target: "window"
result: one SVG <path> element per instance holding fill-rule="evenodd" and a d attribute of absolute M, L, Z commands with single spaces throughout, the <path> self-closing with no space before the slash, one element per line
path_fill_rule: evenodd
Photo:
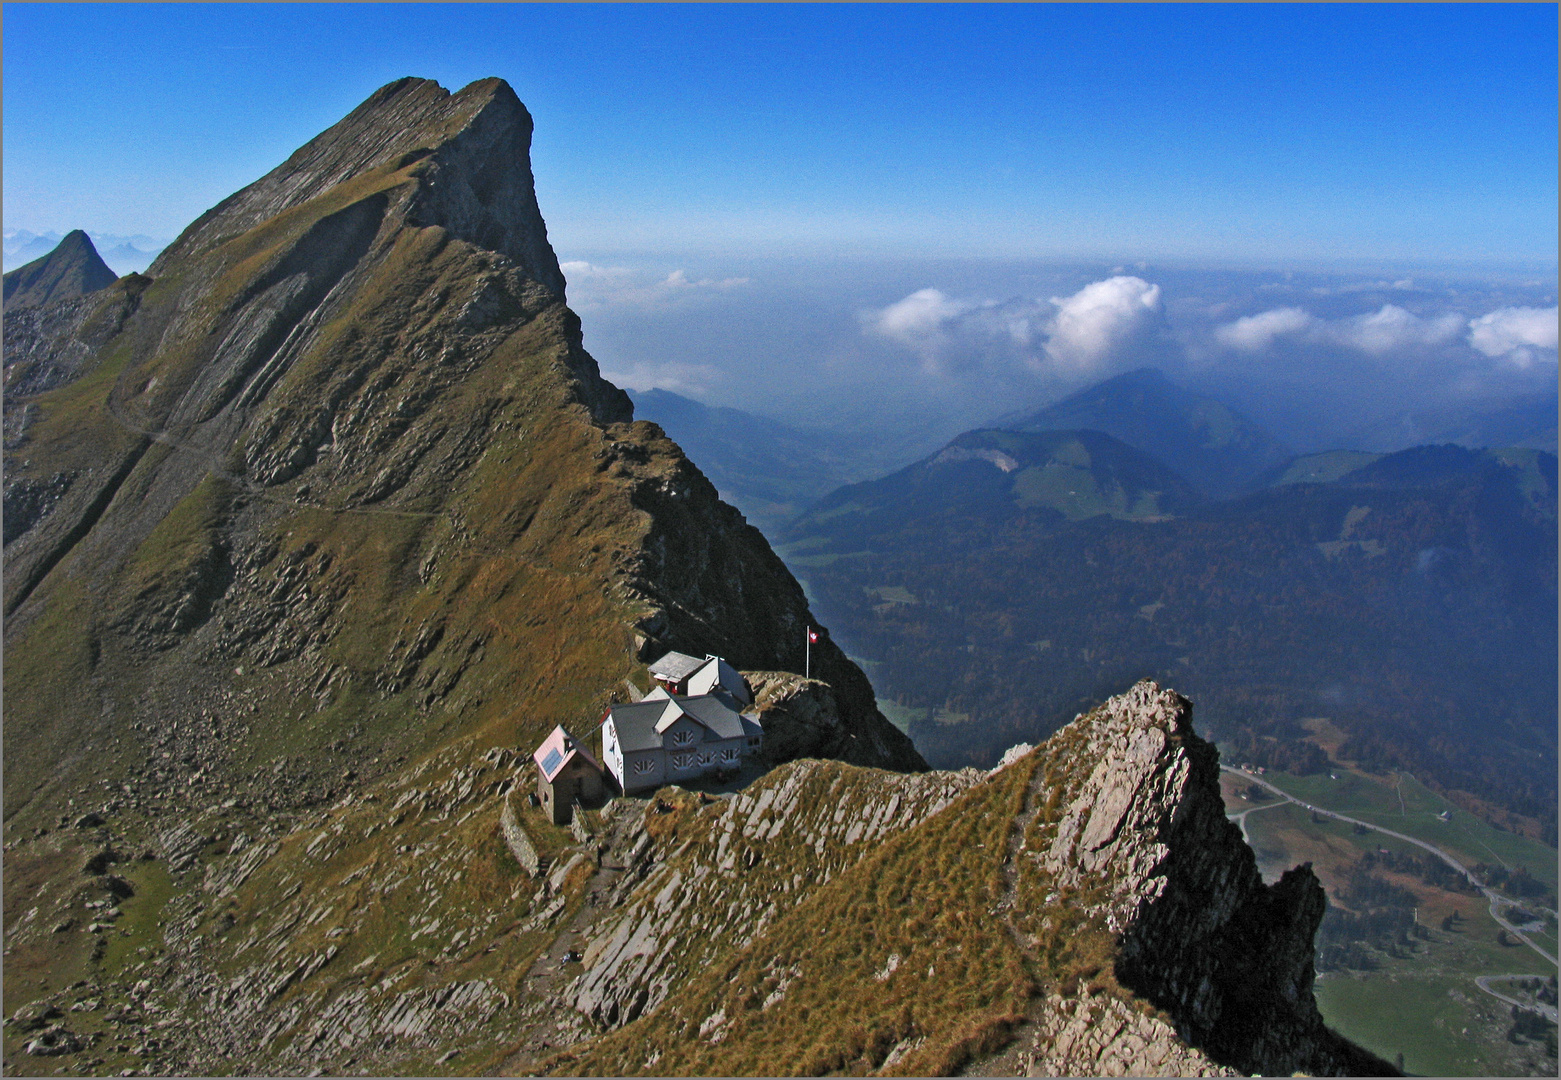
<path fill-rule="evenodd" d="M 734 747 L 727 747 L 722 750 L 722 756 L 725 761 L 734 761 L 737 757 L 737 749 Z"/>
<path fill-rule="evenodd" d="M 701 752 L 699 755 L 699 766 L 706 767 L 714 763 L 715 756 L 713 752 Z"/>
<path fill-rule="evenodd" d="M 693 741 L 694 732 L 685 729 L 679 731 L 674 734 L 673 741 L 675 745 L 685 745 Z"/>
<path fill-rule="evenodd" d="M 677 754 L 672 756 L 671 763 L 674 769 L 681 770 L 691 768 L 694 764 L 695 756 L 692 754 Z"/>
<path fill-rule="evenodd" d="M 634 761 L 634 771 L 638 774 L 644 774 L 652 772 L 654 768 L 654 762 L 649 759 L 642 759 Z"/>
<path fill-rule="evenodd" d="M 748 745 L 751 747 L 757 747 L 759 744 L 759 738 L 750 738 L 748 741 Z"/>

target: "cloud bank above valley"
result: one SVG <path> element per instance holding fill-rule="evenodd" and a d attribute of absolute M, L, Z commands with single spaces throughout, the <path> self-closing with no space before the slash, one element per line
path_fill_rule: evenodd
<path fill-rule="evenodd" d="M 1489 281 L 1153 266 L 1097 267 L 973 260 L 920 265 L 911 261 L 741 260 L 672 266 L 621 258 L 568 263 L 571 301 L 586 313 L 587 342 L 609 378 L 634 390 L 662 387 L 708 403 L 747 409 L 798 424 L 883 432 L 908 444 L 929 445 L 1014 410 L 1048 403 L 1111 375 L 1147 365 L 1231 402 L 1301 451 L 1348 444 L 1373 448 L 1435 432 L 1445 417 L 1555 394 L 1557 354 L 1556 288 L 1553 280 Z"/>
<path fill-rule="evenodd" d="M 921 358 L 924 369 L 933 374 L 1010 362 L 1028 367 L 1040 377 L 1089 377 L 1110 369 L 1116 356 L 1131 355 L 1147 358 L 1155 352 L 1166 329 L 1159 287 L 1136 277 L 1119 275 L 1088 284 L 1070 296 L 1036 300 L 1021 298 L 1002 301 L 953 298 L 934 288 L 921 289 L 882 309 L 862 311 L 858 317 L 866 333 L 899 344 Z"/>

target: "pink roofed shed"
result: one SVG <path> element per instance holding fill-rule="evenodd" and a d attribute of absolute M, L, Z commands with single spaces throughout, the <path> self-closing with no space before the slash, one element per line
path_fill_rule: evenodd
<path fill-rule="evenodd" d="M 605 794 L 602 767 L 589 751 L 560 726 L 556 727 L 532 754 L 538 770 L 538 796 L 546 813 L 555 824 L 564 825 L 571 822 L 573 805 L 577 802 L 583 806 L 600 805 Z"/>

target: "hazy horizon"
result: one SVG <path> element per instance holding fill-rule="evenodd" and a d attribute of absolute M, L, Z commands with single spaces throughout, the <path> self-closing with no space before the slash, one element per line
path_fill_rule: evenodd
<path fill-rule="evenodd" d="M 411 74 L 454 89 L 485 76 L 506 78 L 536 119 L 532 155 L 539 200 L 590 348 L 611 380 L 816 425 L 945 436 L 1146 363 L 1231 401 L 1299 450 L 1329 445 L 1397 414 L 1455 409 L 1554 390 L 1556 375 L 1556 9 L 1518 6 L 865 7 L 27 6 L 8 9 L 4 79 L 6 267 L 20 264 L 15 234 L 84 230 L 130 243 L 102 253 L 117 272 L 144 269 L 144 240 L 168 241 L 206 209 L 271 169 L 386 82 Z M 116 82 L 113 108 L 98 90 L 107 74 Z"/>

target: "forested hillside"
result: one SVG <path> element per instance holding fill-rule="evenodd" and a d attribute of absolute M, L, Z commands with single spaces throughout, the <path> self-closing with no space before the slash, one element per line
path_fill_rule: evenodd
<path fill-rule="evenodd" d="M 1145 676 L 1169 680 L 1193 697 L 1217 737 L 1258 761 L 1304 771 L 1327 761 L 1298 722 L 1325 715 L 1350 735 L 1340 752 L 1373 767 L 1404 767 L 1448 790 L 1462 790 L 1532 819 L 1555 842 L 1556 457 L 1539 451 L 1476 451 L 1446 445 L 1352 459 L 1329 483 L 1287 482 L 1243 499 L 1195 508 L 1172 520 L 1122 520 L 1104 513 L 1075 522 L 1053 507 L 972 501 L 969 477 L 940 493 L 950 510 L 936 513 L 927 488 L 895 498 L 896 477 L 844 489 L 793 526 L 785 552 L 841 644 L 868 661 L 877 691 L 937 767 L 990 762 L 1014 741 L 1045 736 L 1083 707 Z M 847 505 L 877 507 L 872 514 L 839 512 Z M 967 461 L 988 473 L 998 482 L 997 465 Z"/>

